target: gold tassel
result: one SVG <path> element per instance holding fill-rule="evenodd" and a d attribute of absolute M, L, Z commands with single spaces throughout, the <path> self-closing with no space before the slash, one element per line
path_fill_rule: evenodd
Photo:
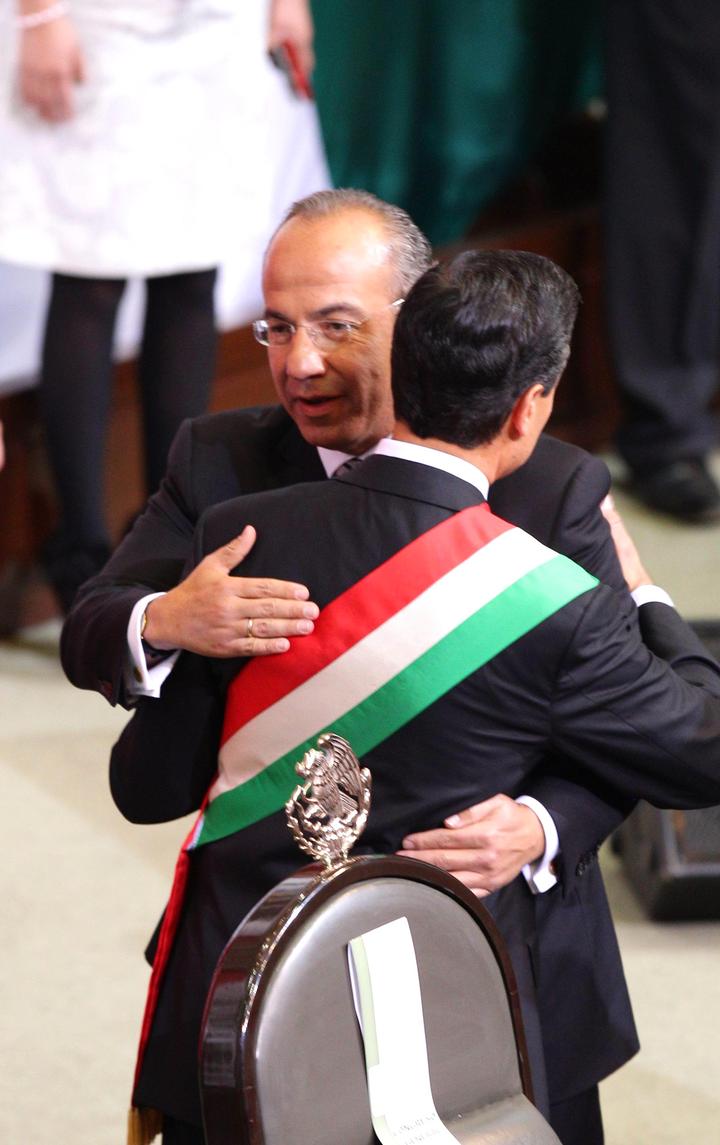
<path fill-rule="evenodd" d="M 163 1114 L 156 1109 L 131 1107 L 128 1114 L 127 1145 L 149 1145 L 162 1130 L 163 1124 Z"/>

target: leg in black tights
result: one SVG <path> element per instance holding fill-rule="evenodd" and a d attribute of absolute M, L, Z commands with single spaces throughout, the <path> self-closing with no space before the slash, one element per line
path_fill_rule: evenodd
<path fill-rule="evenodd" d="M 117 311 L 125 284 L 121 279 L 91 279 L 54 273 L 43 344 L 40 399 L 46 430 L 50 459 L 60 499 L 61 529 L 71 543 L 81 546 L 107 544 L 108 538 L 103 509 L 103 483 L 105 440 L 112 374 L 112 343 Z"/>
<path fill-rule="evenodd" d="M 49 572 L 63 607 L 67 608 L 76 588 L 102 565 L 109 549 L 103 504 L 104 453 L 112 374 L 112 344 L 118 306 L 125 286 L 123 279 L 93 279 L 54 273 L 45 330 L 39 396 L 47 437 L 49 456 L 60 502 L 60 526 L 46 553 Z"/>
<path fill-rule="evenodd" d="M 147 295 L 143 338 L 139 366 L 139 380 L 143 408 L 146 481 L 149 494 L 155 491 L 165 471 L 169 447 L 182 420 L 205 412 L 208 406 L 215 365 L 217 342 L 214 308 L 215 269 L 149 278 L 146 283 Z"/>

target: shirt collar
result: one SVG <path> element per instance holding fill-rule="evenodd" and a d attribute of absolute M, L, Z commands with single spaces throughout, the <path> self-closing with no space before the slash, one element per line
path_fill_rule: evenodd
<path fill-rule="evenodd" d="M 489 481 L 483 472 L 470 462 L 456 455 L 415 443 L 397 440 L 393 438 L 384 438 L 376 445 L 374 453 L 395 457 L 432 467 L 453 475 L 477 488 L 487 500 L 489 489 Z"/>
<path fill-rule="evenodd" d="M 382 439 L 359 457 L 366 458 L 376 453 L 424 464 L 451 474 L 471 484 L 479 490 L 487 500 L 489 491 L 489 483 L 484 473 L 473 464 L 452 454 L 415 443 L 402 441 L 389 437 Z M 328 478 L 332 477 L 343 464 L 355 458 L 353 454 L 318 446 L 318 453 Z"/>
<path fill-rule="evenodd" d="M 355 460 L 356 455 L 349 454 L 341 451 L 318 446 L 317 451 L 321 462 L 328 478 L 332 477 L 343 464 L 351 460 Z M 376 451 L 377 445 L 373 446 L 358 457 L 363 458 L 370 456 Z"/>

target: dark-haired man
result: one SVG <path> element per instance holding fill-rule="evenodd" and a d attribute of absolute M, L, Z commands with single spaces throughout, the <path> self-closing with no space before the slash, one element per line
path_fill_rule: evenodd
<path fill-rule="evenodd" d="M 323 608 L 315 630 L 290 656 L 243 665 L 183 657 L 158 700 L 144 700 L 114 750 L 111 771 L 114 797 L 127 816 L 145 822 L 195 807 L 220 762 L 205 820 L 210 835 L 192 854 L 189 890 L 134 1097 L 140 1106 L 156 1107 L 180 1122 L 198 1123 L 192 1083 L 202 998 L 223 943 L 249 905 L 299 862 L 283 823 L 284 788 L 294 783 L 291 762 L 327 725 L 350 735 L 374 775 L 374 805 L 363 842 L 380 851 L 395 850 L 408 831 L 428 829 L 458 808 L 500 792 L 512 799 L 555 749 L 573 760 L 576 781 L 680 807 L 720 800 L 720 670 L 667 603 L 647 603 L 640 608 L 644 634 L 676 671 L 643 646 L 630 612 L 635 606 L 567 560 L 486 511 L 487 486 L 528 461 L 551 411 L 555 385 L 565 365 L 577 304 L 573 281 L 546 258 L 514 252 L 477 252 L 428 271 L 412 289 L 396 323 L 393 357 L 394 433 L 367 459 L 334 480 L 261 493 L 216 506 L 203 517 L 197 533 L 196 557 L 214 551 L 246 525 L 257 526 L 258 540 L 247 558 L 247 570 L 300 577 Z M 528 983 L 527 944 L 533 938 L 527 884 L 517 878 L 488 900 L 508 938 L 521 978 Z M 590 1104 L 558 1126 L 562 1141 L 601 1141 L 598 1110 Z M 296 657 L 324 655 L 334 648 L 320 680 L 310 671 L 298 694 Z M 266 800 L 270 772 L 278 795 L 272 807 Z M 578 949 L 580 967 L 592 960 Z M 599 1063 L 580 1064 L 592 1075 Z M 276 321 L 289 321 L 280 305 Z"/>

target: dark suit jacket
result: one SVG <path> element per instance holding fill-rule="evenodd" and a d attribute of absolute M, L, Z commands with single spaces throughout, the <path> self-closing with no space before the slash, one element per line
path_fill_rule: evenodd
<path fill-rule="evenodd" d="M 648 634 L 686 678 L 680 679 L 642 645 L 628 604 L 623 607 L 613 591 L 601 586 L 569 605 L 459 685 L 364 758 L 374 774 L 374 807 L 363 842 L 376 850 L 395 851 L 405 833 L 439 824 L 448 813 L 500 790 L 516 796 L 554 746 L 577 761 L 577 776 L 592 787 L 611 784 L 627 794 L 675 806 L 716 803 L 720 797 L 720 669 L 704 652 L 692 633 L 666 605 L 645 606 Z M 217 547 L 250 521 L 258 526 L 259 540 L 242 572 L 303 580 L 321 606 L 415 536 L 480 497 L 472 486 L 434 470 L 378 456 L 338 480 L 247 498 L 212 509 L 200 526 L 198 556 Z M 178 1046 L 183 1040 L 192 1045 L 193 1022 L 187 979 L 206 987 L 213 960 L 252 898 L 282 875 L 291 858 L 281 824 L 273 817 L 194 856 L 188 923 L 159 1011 L 159 1029 L 137 1097 L 189 1118 L 185 1091 L 178 1093 Z M 112 754 L 111 777 L 116 802 L 128 817 L 146 821 L 196 805 L 215 762 L 225 687 L 238 665 L 228 662 L 209 663 L 184 656 L 164 689 L 162 702 L 143 701 Z M 527 935 L 526 890 L 520 879 L 503 894 L 492 897 L 515 950 Z M 580 1077 L 596 1080 L 608 1064 L 604 1041 L 617 1042 L 618 1032 L 605 1026 L 599 1032 L 588 1027 Z M 596 952 L 577 950 L 575 973 L 580 979 Z M 564 979 L 566 997 L 573 987 Z"/>
<path fill-rule="evenodd" d="M 150 591 L 166 590 L 179 582 L 191 554 L 193 530 L 200 516 L 207 508 L 235 496 L 324 478 L 324 472 L 315 449 L 305 443 L 288 415 L 277 406 L 208 415 L 185 423 L 174 440 L 166 479 L 101 573 L 82 588 L 62 631 L 61 656 L 64 669 L 74 686 L 99 690 L 111 703 L 124 702 L 123 683 L 127 625 L 133 605 Z M 624 593 L 624 583 L 606 523 L 597 508 L 609 487 L 609 473 L 602 462 L 576 447 L 543 434 L 531 459 L 519 470 L 494 485 L 489 499 L 494 512 L 522 527 L 549 546 L 571 557 L 600 579 Z M 543 801 L 561 829 L 563 891 L 569 894 L 588 868 L 600 842 L 619 824 L 630 807 L 609 794 L 606 801 L 578 786 L 548 778 L 537 782 L 528 792 Z"/>

